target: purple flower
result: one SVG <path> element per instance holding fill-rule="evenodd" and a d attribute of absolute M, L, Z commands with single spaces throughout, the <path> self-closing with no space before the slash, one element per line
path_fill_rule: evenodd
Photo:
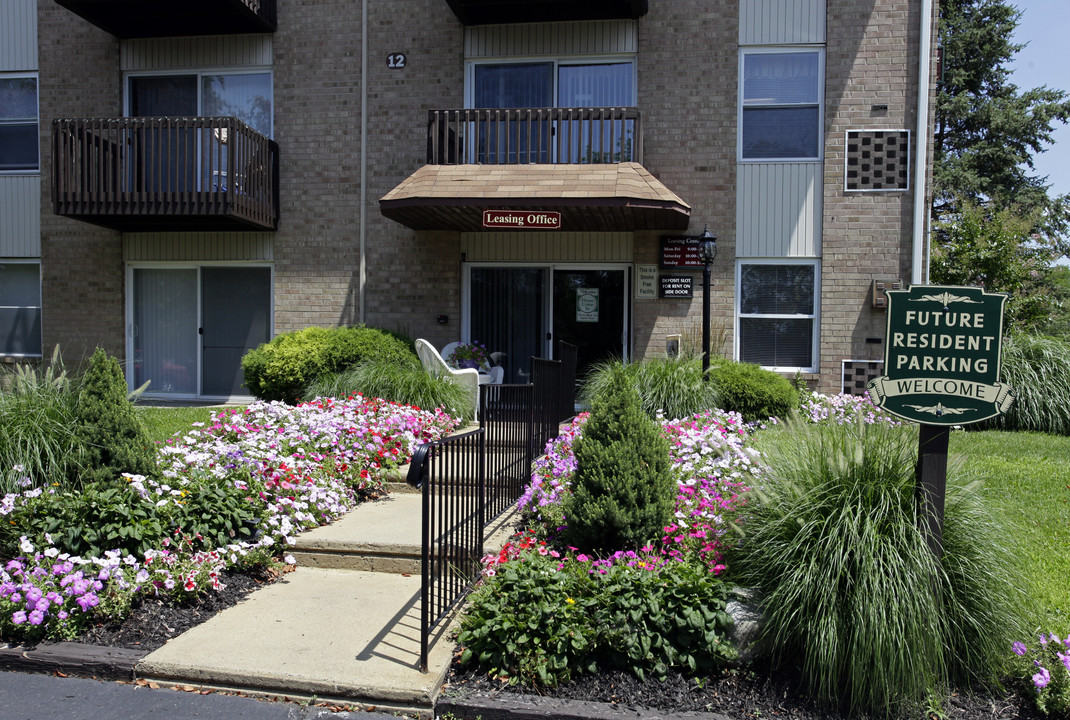
<path fill-rule="evenodd" d="M 1059 659 L 1067 670 L 1070 673 L 1070 652 L 1067 653 L 1056 653 Z"/>
<path fill-rule="evenodd" d="M 1026 654 L 1027 650 L 1026 646 L 1020 642 L 1014 642 L 1012 646 L 1012 650 L 1016 655 L 1023 656 Z"/>
<path fill-rule="evenodd" d="M 44 620 L 44 613 L 39 610 L 35 610 L 29 614 L 29 620 L 30 624 L 35 625 L 40 625 Z"/>
<path fill-rule="evenodd" d="M 1034 684 L 1038 691 L 1048 685 L 1051 679 L 1050 672 L 1045 668 L 1041 666 L 1038 673 L 1034 674 L 1032 677 Z"/>
<path fill-rule="evenodd" d="M 21 624 L 27 621 L 27 616 L 25 611 L 20 610 L 13 613 L 12 618 L 12 622 L 17 625 Z"/>

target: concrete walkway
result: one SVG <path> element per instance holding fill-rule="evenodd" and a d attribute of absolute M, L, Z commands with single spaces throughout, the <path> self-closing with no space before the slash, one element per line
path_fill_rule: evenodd
<path fill-rule="evenodd" d="M 382 710 L 429 715 L 451 660 L 453 646 L 449 627 L 441 627 L 431 639 L 427 673 L 419 671 L 420 631 L 420 495 L 396 492 L 380 500 L 363 504 L 333 524 L 302 534 L 292 552 L 298 562 L 297 570 L 144 657 L 136 666 L 137 677 L 166 682 L 186 683 L 299 698 L 312 696 Z M 499 547 L 513 530 L 508 513 L 489 527 L 486 548 Z"/>

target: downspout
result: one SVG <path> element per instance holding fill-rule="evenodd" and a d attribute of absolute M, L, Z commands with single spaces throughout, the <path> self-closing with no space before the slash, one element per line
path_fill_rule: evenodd
<path fill-rule="evenodd" d="M 929 210 L 927 203 L 926 184 L 928 173 L 929 121 L 932 38 L 933 0 L 921 0 L 919 48 L 918 95 L 914 192 L 913 244 L 911 284 L 928 283 L 929 234 L 927 230 Z"/>
<path fill-rule="evenodd" d="M 359 324 L 365 324 L 365 291 L 367 267 L 366 258 L 366 222 L 367 200 L 367 124 L 368 34 L 368 0 L 362 0 L 361 50 L 360 155 L 359 204 L 360 208 L 359 227 L 359 275 L 358 279 L 359 309 Z"/>

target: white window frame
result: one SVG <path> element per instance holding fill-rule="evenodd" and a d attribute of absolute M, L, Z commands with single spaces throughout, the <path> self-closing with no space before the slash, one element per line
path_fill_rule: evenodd
<path fill-rule="evenodd" d="M 820 363 L 818 354 L 820 343 L 821 260 L 817 258 L 741 258 L 736 261 L 735 298 L 735 321 L 734 356 L 735 360 L 742 360 L 742 331 L 741 320 L 751 318 L 774 320 L 780 319 L 799 320 L 811 320 L 813 324 L 812 343 L 810 354 L 811 365 L 807 367 L 803 366 L 762 366 L 769 370 L 813 373 L 818 371 Z M 814 267 L 814 293 L 812 314 L 775 314 L 745 313 L 741 311 L 743 265 L 804 265 Z"/>
<path fill-rule="evenodd" d="M 813 45 L 796 45 L 792 46 L 752 46 L 741 48 L 739 53 L 737 119 L 737 158 L 739 163 L 824 162 L 824 121 L 825 100 L 824 96 L 825 76 L 825 51 L 823 46 Z M 805 108 L 816 106 L 818 113 L 818 124 L 817 155 L 812 157 L 744 158 L 743 151 L 744 109 L 767 108 L 771 109 L 784 108 Z M 746 58 L 751 55 L 772 54 L 787 54 L 810 53 L 818 55 L 818 93 L 816 102 L 785 104 L 744 104 L 744 83 Z"/>
<path fill-rule="evenodd" d="M 34 72 L 21 72 L 15 73 L 1 72 L 0 79 L 18 79 L 29 78 L 34 80 L 35 86 L 35 113 L 32 123 L 35 129 L 34 137 L 37 141 L 35 147 L 37 158 L 36 167 L 31 169 L 22 169 L 0 170 L 0 176 L 39 175 L 41 171 L 40 130 L 40 85 L 38 73 Z M 11 125 L 30 125 L 29 119 L 0 119 L 0 124 Z"/>
<path fill-rule="evenodd" d="M 197 97 L 198 117 L 203 111 L 203 76 L 224 75 L 237 75 L 268 74 L 270 81 L 270 98 L 271 106 L 270 131 L 266 136 L 273 139 L 274 135 L 274 120 L 276 107 L 274 97 L 274 70 L 272 66 L 244 66 L 237 67 L 162 69 L 156 69 L 123 73 L 123 100 L 124 116 L 130 116 L 130 79 L 138 77 L 162 77 L 193 76 L 197 77 Z"/>
<path fill-rule="evenodd" d="M 38 271 L 37 275 L 38 285 L 38 305 L 6 306 L 2 306 L 2 309 L 36 309 L 42 313 L 42 336 L 43 334 L 43 294 L 41 274 L 41 261 L 37 258 L 0 258 L 0 265 L 35 265 Z M 0 347 L 0 357 L 23 358 L 37 358 L 42 357 L 42 353 L 7 353 L 5 348 Z M 40 338 L 43 349 L 43 337 Z"/>

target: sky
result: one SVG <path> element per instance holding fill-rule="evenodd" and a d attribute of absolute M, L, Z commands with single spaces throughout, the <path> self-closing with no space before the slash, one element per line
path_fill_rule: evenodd
<path fill-rule="evenodd" d="M 1011 0 L 1011 4 L 1023 12 L 1013 39 L 1017 43 L 1026 45 L 1016 56 L 1010 67 L 1013 71 L 1012 82 L 1022 90 L 1045 86 L 1070 92 L 1070 73 L 1068 69 L 1070 33 L 1070 2 L 1066 0 Z M 1034 158 L 1035 174 L 1048 177 L 1052 194 L 1070 194 L 1070 126 L 1056 123 L 1053 135 L 1056 142 Z"/>

